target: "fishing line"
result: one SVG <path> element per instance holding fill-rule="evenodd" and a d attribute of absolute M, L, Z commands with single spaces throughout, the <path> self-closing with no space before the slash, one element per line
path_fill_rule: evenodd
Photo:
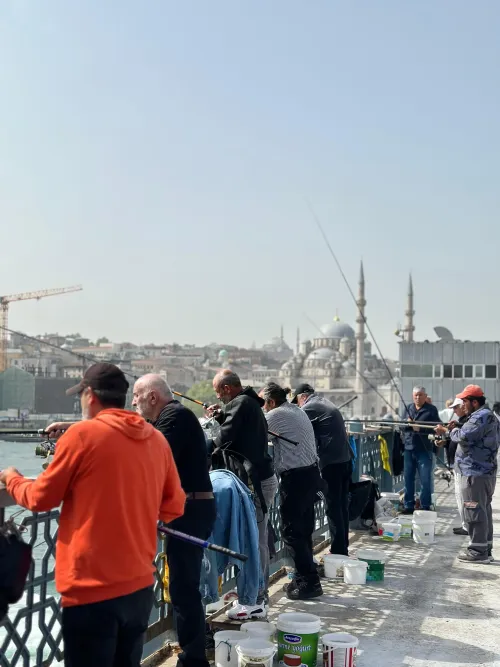
<path fill-rule="evenodd" d="M 361 378 L 389 407 L 393 412 L 396 412 L 395 408 L 391 405 L 388 401 L 378 390 L 357 368 L 350 360 L 346 359 L 349 364 Z M 304 317 L 323 335 L 323 333 L 316 323 L 309 318 L 306 313 L 303 313 Z"/>
<path fill-rule="evenodd" d="M 331 255 L 335 262 L 353 300 L 374 343 L 391 381 L 396 389 L 407 412 L 409 413 L 408 406 L 383 355 L 372 331 L 367 321 L 366 317 L 358 305 L 357 301 L 338 259 L 324 231 L 320 221 L 309 201 L 306 198 L 306 203 L 315 222 Z"/>

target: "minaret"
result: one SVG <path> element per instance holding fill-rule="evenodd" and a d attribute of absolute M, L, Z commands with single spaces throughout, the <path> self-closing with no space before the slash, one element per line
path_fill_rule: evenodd
<path fill-rule="evenodd" d="M 413 317 L 415 313 L 414 308 L 414 303 L 413 299 L 414 295 L 413 290 L 413 286 L 411 273 L 410 272 L 407 300 L 407 310 L 405 311 L 405 315 L 404 340 L 409 343 L 413 342 L 413 334 L 415 329 L 413 321 Z"/>
<path fill-rule="evenodd" d="M 360 270 L 360 274 L 358 288 L 358 297 L 357 302 L 358 310 L 356 338 L 356 370 L 355 391 L 358 395 L 357 408 L 363 416 L 365 412 L 364 405 L 364 383 L 363 379 L 364 371 L 364 348 L 366 335 L 365 332 L 365 308 L 366 304 L 365 295 L 365 282 L 364 275 L 363 264 L 361 261 Z"/>
<path fill-rule="evenodd" d="M 296 354 L 299 355 L 300 351 L 300 330 L 301 329 L 297 328 L 296 347 Z"/>
<path fill-rule="evenodd" d="M 282 324 L 281 326 L 281 336 L 280 334 L 281 343 L 285 342 L 284 341 L 284 328 Z"/>

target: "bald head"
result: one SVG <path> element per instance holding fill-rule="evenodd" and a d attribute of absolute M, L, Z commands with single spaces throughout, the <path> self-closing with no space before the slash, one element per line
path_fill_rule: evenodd
<path fill-rule="evenodd" d="M 242 389 L 241 381 L 238 375 L 229 369 L 225 369 L 216 374 L 213 380 L 213 387 L 218 399 L 224 403 L 227 403 L 241 393 Z"/>
<path fill-rule="evenodd" d="M 173 395 L 171 390 L 164 378 L 156 374 L 147 374 L 138 379 L 134 385 L 133 396 L 133 406 L 141 416 L 150 421 L 155 421 L 165 406 L 173 400 Z"/>

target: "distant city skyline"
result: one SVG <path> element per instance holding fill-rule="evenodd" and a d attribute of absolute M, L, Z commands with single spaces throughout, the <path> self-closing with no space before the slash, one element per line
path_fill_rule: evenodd
<path fill-rule="evenodd" d="M 447 326 L 457 339 L 498 340 L 500 317 L 496 310 L 500 139 L 500 3 L 490 0 L 474 4 L 467 0 L 359 3 L 319 0 L 313 5 L 295 0 L 177 3 L 170 0 L 87 2 L 6 0 L 0 6 L 0 84 L 5 102 L 0 109 L 0 216 L 3 231 L 0 295 L 81 284 L 84 292 L 39 301 L 11 304 L 9 327 L 31 334 L 76 329 L 94 339 L 103 334 L 114 340 L 205 344 L 215 340 L 246 346 L 268 342 L 284 325 L 286 342 L 294 349 L 297 325 L 303 339 L 314 338 L 315 330 L 302 313 L 322 327 L 336 315 L 354 327 L 357 310 L 304 202 L 310 200 L 355 292 L 360 259 L 365 263 L 367 318 L 385 357 L 398 358 L 396 327 L 404 322 L 408 274 L 412 271 L 415 293 L 415 340 L 435 339 L 433 326 Z M 465 316 L 462 304 L 473 304 L 472 316 Z"/>

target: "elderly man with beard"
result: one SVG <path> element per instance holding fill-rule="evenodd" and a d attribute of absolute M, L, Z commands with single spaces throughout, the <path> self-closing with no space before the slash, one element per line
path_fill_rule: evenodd
<path fill-rule="evenodd" d="M 169 386 L 160 375 L 149 374 L 140 378 L 134 385 L 133 405 L 139 414 L 152 423 L 154 427 L 164 435 L 170 445 L 186 498 L 185 512 L 183 516 L 168 525 L 172 528 L 205 540 L 211 535 L 215 519 L 215 502 L 211 481 L 209 476 L 206 440 L 200 424 L 194 413 L 175 399 Z M 170 574 L 169 590 L 175 614 L 175 620 L 179 644 L 182 650 L 178 657 L 178 665 L 184 667 L 208 667 L 205 646 L 205 619 L 200 590 L 200 581 L 203 553 L 201 548 L 178 539 L 168 539 L 166 552 Z"/>

